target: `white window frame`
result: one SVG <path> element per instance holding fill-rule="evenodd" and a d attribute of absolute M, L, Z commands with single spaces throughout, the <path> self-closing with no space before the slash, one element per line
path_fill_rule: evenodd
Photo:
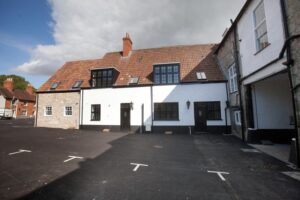
<path fill-rule="evenodd" d="M 66 117 L 71 116 L 73 115 L 73 107 L 71 106 L 65 106 L 64 109 L 64 116 L 68 116 Z M 71 111 L 69 112 L 71 112 L 71 114 L 67 114 L 67 112 Z M 71 110 L 66 110 L 68 109 L 66 108 L 71 108 Z"/>
<path fill-rule="evenodd" d="M 52 116 L 53 114 L 53 107 L 51 106 L 45 106 L 44 109 L 44 116 Z M 48 108 L 52 109 L 51 110 L 51 114 L 48 114 L 48 110 L 49 112 Z"/>
<path fill-rule="evenodd" d="M 238 83 L 236 70 L 236 66 L 237 65 L 233 64 L 228 68 L 228 74 L 230 93 L 236 92 L 238 89 Z"/>
<path fill-rule="evenodd" d="M 268 45 L 261 47 L 260 48 L 259 39 L 266 35 L 267 39 L 267 43 L 269 44 L 268 40 L 268 36 L 266 20 L 265 10 L 264 1 L 262 1 L 264 0 L 260 1 L 258 5 L 256 7 L 253 12 L 253 17 L 254 29 L 255 41 L 256 47 L 256 51 L 258 52 L 262 50 L 268 46 Z M 261 6 L 263 6 L 264 17 L 261 21 L 256 24 L 256 16 L 255 14 L 256 10 Z M 266 27 L 266 28 L 265 32 L 258 37 L 257 33 L 257 29 L 259 29 L 264 23 Z"/>
<path fill-rule="evenodd" d="M 236 126 L 237 125 L 241 125 L 241 113 L 239 109 L 238 111 L 234 111 L 234 116 Z"/>

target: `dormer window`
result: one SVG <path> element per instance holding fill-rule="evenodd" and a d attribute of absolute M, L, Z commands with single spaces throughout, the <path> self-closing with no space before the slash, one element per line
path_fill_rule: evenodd
<path fill-rule="evenodd" d="M 179 83 L 180 78 L 179 74 L 180 74 L 179 66 L 178 62 L 177 64 L 162 64 L 154 65 L 154 83 L 157 84 L 174 84 Z"/>
<path fill-rule="evenodd" d="M 73 84 L 72 89 L 79 89 L 83 81 L 81 80 L 77 80 L 79 81 L 75 81 L 74 86 Z"/>
<path fill-rule="evenodd" d="M 113 77 L 114 73 L 112 72 L 115 70 L 111 69 L 100 69 L 98 70 L 93 70 L 91 74 L 91 86 L 97 88 L 103 88 L 112 87 L 113 85 Z"/>
<path fill-rule="evenodd" d="M 55 82 L 51 85 L 50 90 L 55 90 L 58 86 L 60 83 L 59 82 Z"/>

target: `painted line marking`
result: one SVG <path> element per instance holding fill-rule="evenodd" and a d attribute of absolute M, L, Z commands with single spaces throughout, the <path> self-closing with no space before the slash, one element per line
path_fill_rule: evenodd
<path fill-rule="evenodd" d="M 17 154 L 22 153 L 28 153 L 33 152 L 29 150 L 19 149 L 19 151 L 10 153 L 7 155 L 10 155 L 8 156 Z"/>
<path fill-rule="evenodd" d="M 134 169 L 133 170 L 134 172 L 137 171 L 140 166 L 148 167 L 148 165 L 147 164 L 135 163 L 129 163 L 132 165 L 136 165 Z"/>
<path fill-rule="evenodd" d="M 211 173 L 215 173 L 219 176 L 222 181 L 226 181 L 226 180 L 223 176 L 222 174 L 227 174 L 227 175 L 231 173 L 227 172 L 215 171 L 209 171 L 209 170 L 206 172 Z"/>
<path fill-rule="evenodd" d="M 64 162 L 68 162 L 74 159 L 83 159 L 83 157 L 75 156 L 69 156 L 68 155 L 69 159 L 62 161 Z"/>

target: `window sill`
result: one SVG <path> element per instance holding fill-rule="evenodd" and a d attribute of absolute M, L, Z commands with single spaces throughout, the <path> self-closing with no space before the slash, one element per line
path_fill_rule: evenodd
<path fill-rule="evenodd" d="M 256 55 L 258 54 L 271 45 L 271 43 L 268 43 L 265 47 L 259 50 L 255 53 L 253 54 Z"/>
<path fill-rule="evenodd" d="M 97 121 L 101 121 L 99 120 L 89 120 L 94 122 Z"/>
<path fill-rule="evenodd" d="M 238 89 L 237 91 L 229 92 L 229 94 L 233 94 L 238 93 Z"/>
<path fill-rule="evenodd" d="M 218 119 L 207 119 L 207 121 L 222 121 L 222 118 Z"/>
<path fill-rule="evenodd" d="M 155 121 L 181 121 L 178 119 L 163 119 L 161 120 L 157 119 L 152 120 Z"/>

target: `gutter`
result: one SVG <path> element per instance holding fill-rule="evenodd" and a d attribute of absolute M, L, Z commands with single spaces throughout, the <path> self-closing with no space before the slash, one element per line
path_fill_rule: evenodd
<path fill-rule="evenodd" d="M 287 62 L 284 64 L 287 66 L 288 72 L 289 80 L 291 91 L 292 98 L 293 110 L 295 120 L 296 142 L 296 150 L 297 164 L 296 162 L 297 167 L 300 167 L 300 157 L 299 141 L 298 122 L 297 118 L 296 105 L 294 91 L 292 79 L 291 68 L 293 61 L 291 51 L 290 42 L 294 39 L 300 37 L 299 35 L 290 36 L 289 33 L 288 24 L 287 20 L 286 5 L 284 0 L 280 0 L 282 14 L 284 33 L 285 31 L 285 39 L 286 39 L 283 47 L 280 53 L 279 57 L 279 59 L 281 55 L 283 58 L 283 55 L 286 48 L 287 56 Z"/>
<path fill-rule="evenodd" d="M 37 93 L 36 95 L 36 103 L 35 116 L 35 127 L 37 127 L 37 123 L 38 113 L 38 101 L 39 97 L 38 99 L 39 95 Z"/>

